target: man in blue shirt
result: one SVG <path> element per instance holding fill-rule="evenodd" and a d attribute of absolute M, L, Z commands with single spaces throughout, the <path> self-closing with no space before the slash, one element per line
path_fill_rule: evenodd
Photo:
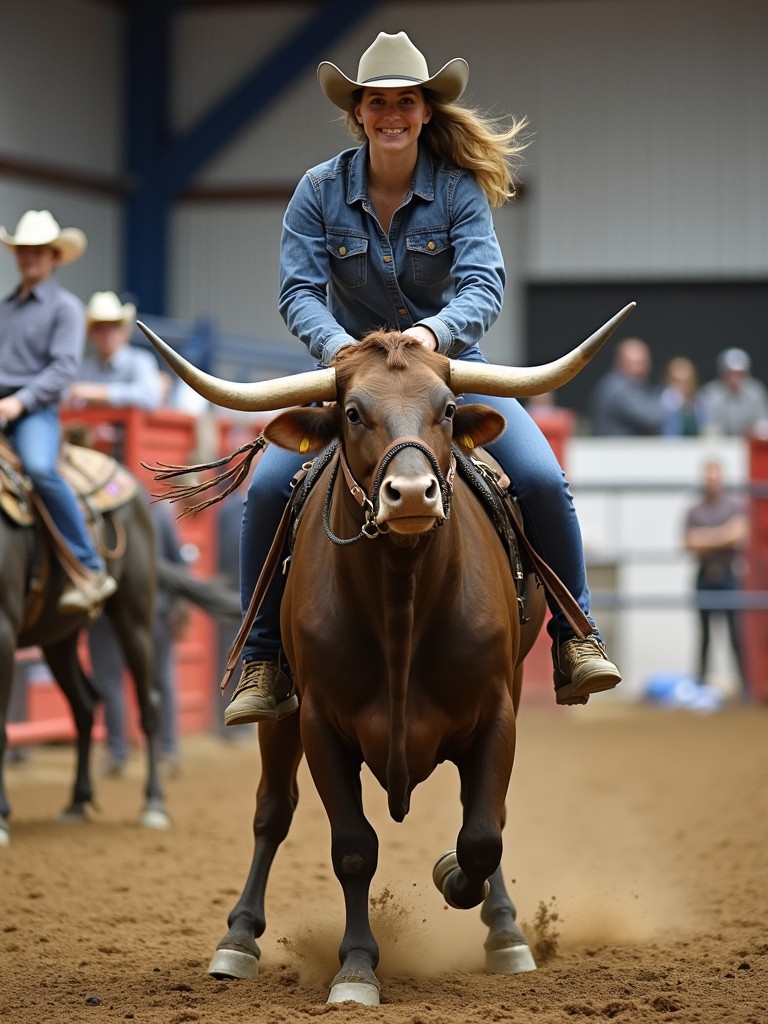
<path fill-rule="evenodd" d="M 113 291 L 95 292 L 86 308 L 86 333 L 90 348 L 80 367 L 77 380 L 68 390 L 67 401 L 76 406 L 132 407 L 152 411 L 160 406 L 162 399 L 161 377 L 157 362 L 151 353 L 129 344 L 136 315 L 136 307 L 131 303 L 123 304 Z"/>
<path fill-rule="evenodd" d="M 57 266 L 79 259 L 87 245 L 85 234 L 77 228 L 61 228 L 49 211 L 29 210 L 21 218 L 13 236 L 0 226 L 0 242 L 14 253 L 21 278 L 18 287 L 0 302 L 0 423 L 61 534 L 86 570 L 82 584 L 68 583 L 58 603 L 62 612 L 90 611 L 97 608 L 116 591 L 116 582 L 108 573 L 90 535 L 76 497 L 55 466 L 61 437 L 58 409 L 60 399 L 76 375 L 84 344 L 84 320 L 82 303 L 53 279 Z"/>

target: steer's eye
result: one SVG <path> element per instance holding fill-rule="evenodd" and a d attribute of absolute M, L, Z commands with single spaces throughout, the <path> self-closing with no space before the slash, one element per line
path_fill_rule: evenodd
<path fill-rule="evenodd" d="M 356 408 L 351 406 L 345 409 L 345 414 L 347 419 L 349 423 L 355 424 L 359 424 L 361 422 L 361 418 Z"/>
<path fill-rule="evenodd" d="M 450 421 L 454 418 L 457 408 L 455 404 L 449 403 L 446 408 L 444 416 L 446 420 Z"/>

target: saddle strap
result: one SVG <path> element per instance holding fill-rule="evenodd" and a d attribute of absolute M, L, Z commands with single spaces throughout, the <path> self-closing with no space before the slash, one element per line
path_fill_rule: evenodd
<path fill-rule="evenodd" d="M 67 576 L 75 585 L 88 584 L 92 580 L 89 572 L 76 557 L 62 535 L 37 492 L 31 491 L 29 497 L 49 534 L 58 559 Z"/>
<path fill-rule="evenodd" d="M 224 674 L 220 686 L 222 691 L 226 689 L 239 660 L 256 616 L 263 602 L 281 559 L 289 533 L 292 511 L 299 489 L 299 485 L 308 471 L 303 467 L 293 477 L 291 494 L 282 515 L 263 567 L 257 581 L 246 612 L 237 634 L 229 650 Z"/>
<path fill-rule="evenodd" d="M 525 534 L 521 514 L 517 514 L 511 499 L 505 494 L 504 501 L 515 525 L 515 532 L 531 562 L 537 575 L 546 589 L 550 592 L 577 635 L 584 638 L 594 633 L 595 629 L 569 590 L 550 566 L 537 552 Z"/>

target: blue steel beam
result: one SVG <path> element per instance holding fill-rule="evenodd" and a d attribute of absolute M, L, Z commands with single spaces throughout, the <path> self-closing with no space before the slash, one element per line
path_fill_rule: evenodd
<path fill-rule="evenodd" d="M 179 5 L 171 0 L 139 0 L 129 16 L 129 92 L 128 169 L 138 185 L 126 204 L 126 249 L 125 272 L 127 290 L 135 295 L 141 308 L 162 314 L 166 312 L 167 288 L 168 232 L 171 206 L 204 166 L 311 66 L 319 60 L 337 38 L 376 7 L 381 0 L 328 0 L 269 56 L 179 138 L 168 139 L 168 66 L 172 15 Z"/>

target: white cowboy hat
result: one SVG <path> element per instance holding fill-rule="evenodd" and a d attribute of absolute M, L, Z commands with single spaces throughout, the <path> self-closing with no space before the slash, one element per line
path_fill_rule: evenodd
<path fill-rule="evenodd" d="M 62 229 L 48 210 L 30 210 L 23 214 L 17 225 L 15 235 L 10 235 L 4 227 L 0 227 L 0 240 L 6 247 L 50 245 L 59 252 L 61 264 L 72 262 L 78 259 L 86 249 L 87 239 L 83 231 L 73 227 Z"/>
<path fill-rule="evenodd" d="M 123 304 L 113 291 L 95 292 L 89 300 L 86 311 L 87 329 L 94 323 L 120 323 L 126 326 L 132 326 L 135 321 L 137 312 L 136 307 L 132 302 Z"/>
<path fill-rule="evenodd" d="M 425 57 L 413 44 L 405 32 L 390 34 L 381 32 L 360 59 L 356 81 L 347 77 L 332 63 L 325 61 L 318 66 L 317 73 L 321 88 L 334 105 L 346 111 L 350 109 L 355 91 L 363 87 L 400 88 L 416 85 L 428 88 L 445 100 L 451 102 L 459 98 L 466 87 L 469 71 L 467 62 L 462 58 L 455 58 L 447 63 L 435 75 L 430 76 Z"/>

